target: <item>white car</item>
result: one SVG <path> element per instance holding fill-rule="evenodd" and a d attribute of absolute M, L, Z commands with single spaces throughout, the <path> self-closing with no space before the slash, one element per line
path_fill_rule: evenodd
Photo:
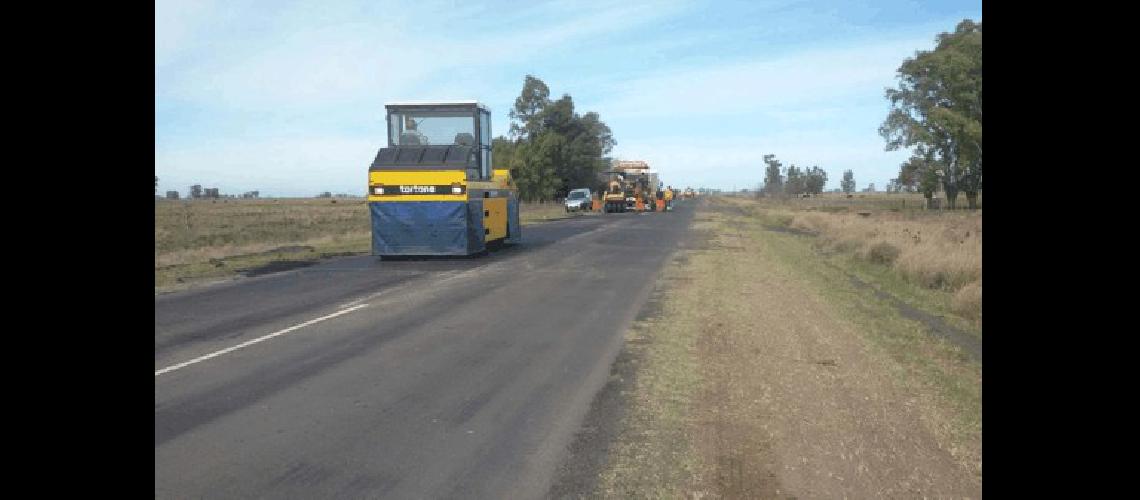
<path fill-rule="evenodd" d="M 589 212 L 592 208 L 592 199 L 590 190 L 586 188 L 582 188 L 580 189 L 575 189 L 570 191 L 565 201 L 565 207 L 567 212 L 584 210 Z"/>

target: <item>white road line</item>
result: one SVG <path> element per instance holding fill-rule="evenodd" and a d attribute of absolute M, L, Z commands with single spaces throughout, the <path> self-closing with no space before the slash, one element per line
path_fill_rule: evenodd
<path fill-rule="evenodd" d="M 356 306 L 340 310 L 334 313 L 310 320 L 264 336 L 244 342 L 240 344 L 205 355 L 193 359 L 185 362 L 174 365 L 155 371 L 155 376 L 157 376 L 231 352 L 307 326 L 351 312 L 367 306 L 370 304 L 361 304 Z"/>
<path fill-rule="evenodd" d="M 314 319 L 261 337 L 181 363 L 155 371 L 155 376 L 163 374 L 225 354 L 316 323 L 354 311 L 369 305 L 358 303 L 373 300 L 396 289 L 389 288 L 357 299 L 342 305 L 343 309 L 331 314 Z M 445 278 L 437 280 L 431 283 L 434 287 L 445 283 L 498 269 L 506 265 L 504 261 L 491 264 L 459 272 L 455 272 Z M 564 239 L 560 243 L 579 239 L 605 230 L 612 229 L 613 224 L 604 224 L 604 225 Z"/>
<path fill-rule="evenodd" d="M 393 287 L 369 294 L 365 296 L 341 305 L 340 308 L 348 308 L 356 305 L 366 301 L 369 301 L 386 294 L 398 288 L 399 287 L 393 286 Z"/>

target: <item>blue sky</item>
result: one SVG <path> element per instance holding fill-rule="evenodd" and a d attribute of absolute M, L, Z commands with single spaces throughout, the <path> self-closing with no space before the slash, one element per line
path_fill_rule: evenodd
<path fill-rule="evenodd" d="M 785 165 L 820 166 L 829 173 L 828 190 L 838 186 L 843 170 L 852 169 L 860 190 L 872 181 L 881 190 L 909 153 L 886 151 L 877 130 L 888 110 L 883 89 L 895 86 L 895 71 L 904 58 L 933 47 L 937 32 L 951 31 L 962 18 L 981 20 L 981 1 L 881 2 L 770 1 L 722 2 L 683 1 L 623 2 L 321 1 L 158 1 L 155 5 L 155 171 L 161 192 L 200 184 L 233 194 L 257 189 L 265 196 L 312 196 L 322 191 L 362 194 L 366 189 L 367 167 L 385 140 L 384 102 L 411 100 L 476 99 L 492 107 L 494 135 L 507 135 L 510 108 L 528 73 L 545 80 L 555 98 L 569 92 L 578 112 L 597 111 L 618 140 L 614 157 L 646 160 L 674 187 L 753 188 L 763 179 L 763 154 L 775 154 Z"/>

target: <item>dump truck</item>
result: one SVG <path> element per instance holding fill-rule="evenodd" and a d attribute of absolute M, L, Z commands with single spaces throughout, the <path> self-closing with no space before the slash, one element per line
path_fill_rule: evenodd
<path fill-rule="evenodd" d="M 518 193 L 508 169 L 494 169 L 491 139 L 491 115 L 488 107 L 474 100 L 387 104 L 387 144 L 379 150 L 368 170 L 368 203 L 370 211 L 372 235 L 372 254 L 379 257 L 406 256 L 463 256 L 481 253 L 507 243 L 515 243 L 521 240 Z"/>

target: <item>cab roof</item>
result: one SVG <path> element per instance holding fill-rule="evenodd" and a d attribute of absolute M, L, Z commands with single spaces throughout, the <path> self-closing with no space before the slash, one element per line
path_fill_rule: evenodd
<path fill-rule="evenodd" d="M 490 108 L 484 104 L 474 100 L 451 100 L 447 101 L 402 101 L 385 103 L 385 107 L 442 107 L 461 106 L 465 107 L 472 106 L 476 107 L 482 110 L 490 112 Z"/>

